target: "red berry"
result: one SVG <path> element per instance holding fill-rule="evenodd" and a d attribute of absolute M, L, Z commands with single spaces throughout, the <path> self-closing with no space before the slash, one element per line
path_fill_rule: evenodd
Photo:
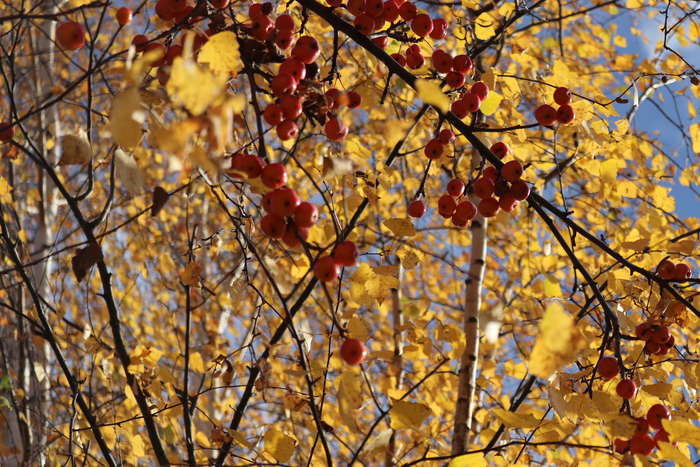
<path fill-rule="evenodd" d="M 276 126 L 276 131 L 279 138 L 284 141 L 285 140 L 291 139 L 297 136 L 299 130 L 296 124 L 293 120 L 286 120 Z"/>
<path fill-rule="evenodd" d="M 603 378 L 608 380 L 613 378 L 617 375 L 619 371 L 619 367 L 617 358 L 611 357 L 603 357 L 599 362 L 597 368 L 598 374 Z"/>
<path fill-rule="evenodd" d="M 421 200 L 414 200 L 409 204 L 408 209 L 408 216 L 415 218 L 419 218 L 424 215 L 426 211 L 426 207 L 425 203 Z"/>
<path fill-rule="evenodd" d="M 458 99 L 451 104 L 451 112 L 461 119 L 465 118 L 468 114 L 467 103 L 462 99 Z"/>
<path fill-rule="evenodd" d="M 399 13 L 402 19 L 406 21 L 410 21 L 415 18 L 417 14 L 417 10 L 416 6 L 412 3 L 408 1 L 404 3 L 399 7 Z"/>
<path fill-rule="evenodd" d="M 373 17 L 366 13 L 362 13 L 355 17 L 354 24 L 355 28 L 361 33 L 365 35 L 369 35 L 374 31 L 375 25 L 375 21 Z"/>
<path fill-rule="evenodd" d="M 647 434 L 642 435 L 636 435 L 631 438 L 630 443 L 630 452 L 634 454 L 638 454 L 647 455 L 651 454 L 655 446 L 655 443 L 653 438 Z"/>
<path fill-rule="evenodd" d="M 293 45 L 294 37 L 292 31 L 278 31 L 275 35 L 274 42 L 281 50 L 286 50 Z"/>
<path fill-rule="evenodd" d="M 384 4 L 383 0 L 366 0 L 364 12 L 368 14 L 374 18 L 383 17 L 383 12 Z"/>
<path fill-rule="evenodd" d="M 266 122 L 272 126 L 276 126 L 282 122 L 284 118 L 281 109 L 279 105 L 274 103 L 270 103 L 265 109 L 263 113 L 263 116 Z"/>
<path fill-rule="evenodd" d="M 318 259 L 314 267 L 314 274 L 320 281 L 325 282 L 329 282 L 335 280 L 339 276 L 340 272 L 340 268 L 332 256 L 324 256 Z"/>
<path fill-rule="evenodd" d="M 347 104 L 348 108 L 353 109 L 359 107 L 361 104 L 362 99 L 359 93 L 358 93 L 354 91 L 350 91 L 346 93 L 347 100 Z"/>
<path fill-rule="evenodd" d="M 643 350 L 646 354 L 651 355 L 657 354 L 661 349 L 661 345 L 653 341 L 650 340 L 646 342 Z"/>
<path fill-rule="evenodd" d="M 663 260 L 657 269 L 658 274 L 662 279 L 667 280 L 673 279 L 675 277 L 676 265 L 672 262 L 668 260 Z"/>
<path fill-rule="evenodd" d="M 627 379 L 623 379 L 616 385 L 616 391 L 618 395 L 624 399 L 629 400 L 635 397 L 637 393 L 637 387 L 633 380 Z"/>
<path fill-rule="evenodd" d="M 273 214 L 268 214 L 261 219 L 261 228 L 265 234 L 272 238 L 278 239 L 283 237 L 285 233 L 286 229 L 286 224 L 284 218 L 277 216 Z"/>
<path fill-rule="evenodd" d="M 456 138 L 455 134 L 454 133 L 451 129 L 444 129 L 440 131 L 440 132 L 437 139 L 445 145 L 453 142 Z"/>
<path fill-rule="evenodd" d="M 458 227 L 464 227 L 468 224 L 469 220 L 463 217 L 458 216 L 456 213 L 451 217 L 453 225 L 457 226 Z"/>
<path fill-rule="evenodd" d="M 226 8 L 229 4 L 229 0 L 209 0 L 210 3 L 214 9 L 220 10 Z"/>
<path fill-rule="evenodd" d="M 302 97 L 288 94 L 284 94 L 279 100 L 279 105 L 286 120 L 293 120 L 300 116 L 303 110 L 302 103 Z"/>
<path fill-rule="evenodd" d="M 411 20 L 411 29 L 416 35 L 420 37 L 424 37 L 429 34 L 433 29 L 433 23 L 431 18 L 426 14 L 418 14 Z"/>
<path fill-rule="evenodd" d="M 635 435 L 643 435 L 648 433 L 649 429 L 649 425 L 648 421 L 644 418 L 639 418 L 638 420 L 637 418 L 637 423 L 635 429 Z"/>
<path fill-rule="evenodd" d="M 383 10 L 382 17 L 386 22 L 393 23 L 399 16 L 399 8 L 396 3 L 392 0 L 386 0 L 383 5 Z"/>
<path fill-rule="evenodd" d="M 324 127 L 324 131 L 326 135 L 330 140 L 335 141 L 340 141 L 344 139 L 347 135 L 349 130 L 347 126 L 342 120 L 337 117 L 331 117 L 326 123 Z"/>
<path fill-rule="evenodd" d="M 464 193 L 465 186 L 463 182 L 459 179 L 452 179 L 447 185 L 447 193 L 455 198 L 457 198 Z"/>
<path fill-rule="evenodd" d="M 132 43 L 135 47 L 136 51 L 139 52 L 143 51 L 144 48 L 146 43 L 148 42 L 148 38 L 145 35 L 141 34 L 137 34 L 139 35 L 135 35 L 132 39 Z"/>
<path fill-rule="evenodd" d="M 81 24 L 73 21 L 66 21 L 58 26 L 56 30 L 56 41 L 63 49 L 70 50 L 76 50 L 82 47 L 85 43 L 85 29 Z"/>
<path fill-rule="evenodd" d="M 625 440 L 617 438 L 614 441 L 614 448 L 616 452 L 620 453 L 624 453 L 628 451 L 630 443 L 629 440 Z"/>
<path fill-rule="evenodd" d="M 473 194 L 482 199 L 491 197 L 494 193 L 495 189 L 495 184 L 491 178 L 482 176 L 473 182 L 472 186 Z"/>
<path fill-rule="evenodd" d="M 343 343 L 340 350 L 341 357 L 348 365 L 358 365 L 363 362 L 367 354 L 367 350 L 365 344 L 359 340 L 354 338 L 348 338 Z"/>
<path fill-rule="evenodd" d="M 261 174 L 261 181 L 270 188 L 275 189 L 284 186 L 287 182 L 287 172 L 285 166 L 280 163 L 272 163 L 264 167 Z"/>
<path fill-rule="evenodd" d="M 261 15 L 253 19 L 251 30 L 253 37 L 260 41 L 265 41 L 271 38 L 274 31 L 274 23 L 269 17 L 265 15 Z"/>
<path fill-rule="evenodd" d="M 295 27 L 295 22 L 291 15 L 284 14 L 277 17 L 275 21 L 275 26 L 278 30 L 285 31 L 293 31 Z"/>
<path fill-rule="evenodd" d="M 439 214 L 445 218 L 451 217 L 455 212 L 457 204 L 454 198 L 448 194 L 445 194 L 440 197 L 438 201 L 438 210 Z"/>
<path fill-rule="evenodd" d="M 499 201 L 495 198 L 489 197 L 481 200 L 478 206 L 478 210 L 481 215 L 486 218 L 495 216 L 499 209 Z"/>
<path fill-rule="evenodd" d="M 444 144 L 440 140 L 435 138 L 430 141 L 429 142 L 424 149 L 424 153 L 428 159 L 435 160 L 440 159 L 444 152 Z"/>
<path fill-rule="evenodd" d="M 466 107 L 467 113 L 472 113 L 478 111 L 480 107 L 481 103 L 481 99 L 477 95 L 472 93 L 467 93 L 462 99 Z"/>
<path fill-rule="evenodd" d="M 383 50 L 387 48 L 389 43 L 389 37 L 387 36 L 380 36 L 372 39 L 372 42 L 378 47 Z"/>
<path fill-rule="evenodd" d="M 407 48 L 406 53 L 407 56 L 412 55 L 422 55 L 421 51 L 420 46 L 416 44 L 413 44 Z"/>
<path fill-rule="evenodd" d="M 685 263 L 679 263 L 675 265 L 674 277 L 673 278 L 677 280 L 683 280 L 688 279 L 692 277 L 692 271 L 689 265 Z"/>
<path fill-rule="evenodd" d="M 461 54 L 463 55 L 458 55 L 454 57 L 453 62 L 453 67 L 454 71 L 464 74 L 468 74 L 473 68 L 473 63 L 470 57 L 467 55 Z"/>
<path fill-rule="evenodd" d="M 271 80 L 270 86 L 273 92 L 277 96 L 281 96 L 285 94 L 290 94 L 295 92 L 297 88 L 297 82 L 295 78 L 291 75 L 287 73 L 280 73 Z"/>
<path fill-rule="evenodd" d="M 291 188 L 279 188 L 270 193 L 270 212 L 278 216 L 283 217 L 294 215 L 296 209 L 300 203 L 299 195 Z"/>
<path fill-rule="evenodd" d="M 511 213 L 518 205 L 518 200 L 517 200 L 508 192 L 507 192 L 499 198 L 499 206 L 503 211 Z"/>
<path fill-rule="evenodd" d="M 8 142 L 12 140 L 15 131 L 13 126 L 11 126 L 11 122 L 5 121 L 0 124 L 0 141 L 4 142 Z"/>
<path fill-rule="evenodd" d="M 539 106 L 535 111 L 535 117 L 539 124 L 545 126 L 551 126 L 556 122 L 557 118 L 557 111 L 550 105 L 545 104 Z"/>
<path fill-rule="evenodd" d="M 659 429 L 656 433 L 653 438 L 654 442 L 657 447 L 660 442 L 664 442 L 669 443 L 670 441 L 668 434 L 665 430 L 661 429 Z"/>
<path fill-rule="evenodd" d="M 347 7 L 348 11 L 354 16 L 358 16 L 365 12 L 365 0 L 348 0 Z"/>
<path fill-rule="evenodd" d="M 341 92 L 336 88 L 332 88 L 325 92 L 324 96 L 327 107 L 331 109 L 336 109 L 340 107 L 340 102 Z"/>
<path fill-rule="evenodd" d="M 557 113 L 557 120 L 562 124 L 567 124 L 573 121 L 575 117 L 574 111 L 572 107 L 568 105 L 563 105 L 558 108 Z"/>
<path fill-rule="evenodd" d="M 282 238 L 282 242 L 289 248 L 298 248 L 301 244 L 301 240 L 307 240 L 309 233 L 309 229 L 307 228 L 297 226 L 292 223 L 288 224 L 284 234 Z"/>
<path fill-rule="evenodd" d="M 437 48 L 433 53 L 431 58 L 433 66 L 438 72 L 443 73 L 448 73 L 452 68 L 452 57 L 447 53 Z"/>
<path fill-rule="evenodd" d="M 279 66 L 278 74 L 286 73 L 290 75 L 298 82 L 305 78 L 306 74 L 306 69 L 305 65 L 302 61 L 297 59 L 293 57 L 289 57 Z"/>
<path fill-rule="evenodd" d="M 556 103 L 561 106 L 570 104 L 571 100 L 571 93 L 568 88 L 564 87 L 557 87 L 554 92 L 553 96 Z"/>
<path fill-rule="evenodd" d="M 259 177 L 262 171 L 263 167 L 261 159 L 257 156 L 252 154 L 245 154 L 241 156 L 239 166 L 241 169 L 247 176 L 250 179 Z"/>
<path fill-rule="evenodd" d="M 299 227 L 308 228 L 312 226 L 317 222 L 319 214 L 318 209 L 314 204 L 307 202 L 301 202 L 297 207 L 294 212 L 294 220 L 295 224 Z"/>
<path fill-rule="evenodd" d="M 441 18 L 439 18 L 432 20 L 433 29 L 429 34 L 431 38 L 436 40 L 445 39 L 447 32 L 448 24 L 446 20 Z"/>
<path fill-rule="evenodd" d="M 489 88 L 484 82 L 478 81 L 471 86 L 470 93 L 476 95 L 481 101 L 485 100 L 489 93 Z"/>
<path fill-rule="evenodd" d="M 659 430 L 663 428 L 662 423 L 662 419 L 671 419 L 671 412 L 665 405 L 661 404 L 656 404 L 649 408 L 646 417 L 646 419 L 649 425 L 653 428 Z"/>
<path fill-rule="evenodd" d="M 465 76 L 461 73 L 454 71 L 450 71 L 445 78 L 446 83 L 453 89 L 459 88 L 463 86 L 465 82 Z"/>
<path fill-rule="evenodd" d="M 174 61 L 174 59 L 181 56 L 183 51 L 183 47 L 178 44 L 172 44 L 167 50 L 165 56 L 165 60 L 166 64 L 171 65 Z"/>
<path fill-rule="evenodd" d="M 401 67 L 405 66 L 407 62 L 405 56 L 399 53 L 395 53 L 391 54 L 391 56 Z"/>
<path fill-rule="evenodd" d="M 643 322 L 635 327 L 635 336 L 644 340 L 648 340 L 650 338 L 653 331 L 651 324 L 647 322 Z"/>
<path fill-rule="evenodd" d="M 500 171 L 501 176 L 505 181 L 513 182 L 520 179 L 523 173 L 523 168 L 520 162 L 515 160 L 511 160 L 504 164 Z"/>
<path fill-rule="evenodd" d="M 406 56 L 406 63 L 409 68 L 413 69 L 417 69 L 421 67 L 422 67 L 425 62 L 425 60 L 423 56 L 422 55 L 408 54 Z"/>
<path fill-rule="evenodd" d="M 332 256 L 334 257 L 336 262 L 340 265 L 348 267 L 356 266 L 359 255 L 359 251 L 357 247 L 354 242 L 350 241 L 343 241 L 335 247 L 334 251 Z"/>
<path fill-rule="evenodd" d="M 317 40 L 310 36 L 302 36 L 297 42 L 292 50 L 292 56 L 297 59 L 306 64 L 313 63 L 318 57 L 320 53 L 320 48 Z"/>
<path fill-rule="evenodd" d="M 129 25 L 132 21 L 133 15 L 131 9 L 127 7 L 122 7 L 117 10 L 116 15 L 117 22 L 121 26 Z"/>
<path fill-rule="evenodd" d="M 490 149 L 492 153 L 498 157 L 499 159 L 503 159 L 509 152 L 509 148 L 507 144 L 503 142 L 497 142 L 492 145 Z"/>
<path fill-rule="evenodd" d="M 530 189 L 526 182 L 522 180 L 517 180 L 512 182 L 509 193 L 518 201 L 523 201 L 528 198 L 530 193 Z"/>
<path fill-rule="evenodd" d="M 508 182 L 502 178 L 497 178 L 495 182 L 494 193 L 496 197 L 501 197 L 507 194 L 510 190 L 510 186 Z"/>
<path fill-rule="evenodd" d="M 483 171 L 483 176 L 490 179 L 495 183 L 498 178 L 498 171 L 495 167 L 491 166 L 487 166 Z"/>
<path fill-rule="evenodd" d="M 666 326 L 659 326 L 651 335 L 651 341 L 661 345 L 665 344 L 671 337 L 670 329 Z"/>
<path fill-rule="evenodd" d="M 454 215 L 462 219 L 466 219 L 467 221 L 472 219 L 476 216 L 477 212 L 477 208 L 472 202 L 468 200 L 464 200 L 457 205 L 455 211 Z"/>

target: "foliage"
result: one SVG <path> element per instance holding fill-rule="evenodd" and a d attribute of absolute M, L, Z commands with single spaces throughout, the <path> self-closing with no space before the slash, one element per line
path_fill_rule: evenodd
<path fill-rule="evenodd" d="M 551 465 L 631 463 L 633 454 L 615 452 L 613 441 L 630 439 L 651 406 L 662 402 L 673 415 L 661 425 L 669 440 L 635 462 L 692 465 L 700 439 L 697 402 L 700 373 L 696 336 L 700 324 L 697 250 L 700 220 L 683 216 L 674 194 L 684 188 L 696 204 L 700 126 L 695 120 L 700 88 L 686 45 L 700 45 L 697 8 L 691 1 L 418 1 L 415 6 L 449 25 L 445 38 L 419 37 L 401 17 L 366 35 L 350 4 L 331 8 L 311 0 L 273 3 L 270 19 L 289 13 L 296 24 L 287 45 L 283 28 L 269 33 L 248 2 L 157 2 L 113 4 L 76 0 L 56 6 L 7 0 L 0 18 L 2 172 L 0 182 L 2 264 L 0 298 L 0 463 L 116 465 L 380 464 L 393 465 Z M 513 209 L 462 227 L 438 214 L 438 202 L 451 178 L 464 180 L 471 201 L 474 181 L 513 158 L 521 163 L 532 195 Z M 281 242 L 262 231 L 263 197 L 271 186 L 238 163 L 244 152 L 286 166 L 287 186 L 320 209 L 319 222 Z M 304 99 L 297 134 L 269 123 L 264 110 L 280 96 L 272 87 L 280 65 L 303 35 L 317 39 L 320 53 L 294 91 Z M 559 87 L 570 88 L 575 119 L 569 124 L 539 125 L 534 112 Z M 321 281 L 313 266 L 347 239 L 360 248 L 359 264 L 343 267 L 337 280 Z M 454 423 L 466 414 L 457 403 L 464 357 L 475 350 L 474 397 L 466 396 L 468 443 L 455 442 Z M 446 73 L 436 70 L 435 48 L 474 60 L 465 87 L 450 88 Z M 478 80 L 491 90 L 479 109 L 462 119 L 449 111 Z M 647 39 L 637 24 L 652 16 L 664 22 L 651 55 L 626 46 Z M 635 333 L 642 322 L 653 331 L 667 325 L 673 338 L 664 354 L 649 352 L 650 337 Z M 339 355 L 347 337 L 365 342 L 369 352 L 361 366 L 348 365 Z M 457 135 L 434 160 L 426 158 L 426 145 L 448 127 Z M 622 375 L 605 380 L 596 372 L 599 359 L 616 356 Z M 642 119 L 669 120 L 676 136 L 638 128 Z M 690 265 L 692 278 L 662 275 L 663 260 Z M 640 392 L 628 402 L 615 392 L 621 378 L 634 380 Z M 426 60 L 416 68 L 397 62 L 414 43 Z M 73 36 L 56 28 L 70 20 L 84 28 L 84 45 Z M 406 206 L 417 198 L 427 203 L 427 215 L 411 219 Z M 490 148 L 500 140 L 511 149 L 503 161 Z M 123 5 L 134 12 L 130 23 L 114 17 Z M 489 245 L 483 261 L 474 245 Z M 149 45 L 131 40 L 143 33 Z"/>

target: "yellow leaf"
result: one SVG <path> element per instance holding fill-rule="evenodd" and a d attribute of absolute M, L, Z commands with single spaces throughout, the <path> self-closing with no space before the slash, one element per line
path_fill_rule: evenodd
<path fill-rule="evenodd" d="M 420 403 L 416 403 L 393 399 L 392 406 L 390 413 L 391 421 L 391 427 L 396 430 L 409 428 L 418 429 L 422 423 L 428 416 L 432 415 L 432 411 L 427 405 Z"/>
<path fill-rule="evenodd" d="M 491 91 L 488 95 L 486 99 L 481 103 L 480 110 L 484 115 L 489 115 L 494 114 L 504 97 L 495 92 Z"/>
<path fill-rule="evenodd" d="M 358 374 L 351 371 L 345 371 L 341 376 L 338 385 L 338 391 L 337 396 L 339 407 L 339 412 L 342 420 L 346 427 L 353 429 L 357 428 L 355 417 L 356 410 L 360 408 L 364 402 L 362 395 L 362 377 Z"/>
<path fill-rule="evenodd" d="M 7 203 L 12 203 L 12 197 L 11 195 L 12 187 L 8 184 L 6 179 L 2 176 L 0 176 L 0 202 Z"/>
<path fill-rule="evenodd" d="M 669 461 L 673 461 L 677 467 L 695 467 L 695 464 L 685 455 L 676 447 L 670 443 L 662 442 L 658 443 L 660 457 L 664 460 Z"/>
<path fill-rule="evenodd" d="M 416 231 L 414 227 L 412 222 L 408 219 L 402 218 L 395 218 L 391 219 L 388 219 L 383 222 L 384 226 L 388 228 L 395 236 L 400 237 L 410 237 L 415 235 Z"/>
<path fill-rule="evenodd" d="M 560 286 L 558 282 L 552 278 L 547 278 L 544 282 L 544 291 L 545 297 L 549 298 L 554 297 L 562 297 L 562 292 Z"/>
<path fill-rule="evenodd" d="M 200 446 L 205 447 L 210 447 L 209 438 L 204 432 L 200 431 L 196 433 L 195 438 L 196 443 Z"/>
<path fill-rule="evenodd" d="M 427 104 L 435 106 L 443 112 L 447 112 L 450 106 L 450 100 L 442 91 L 439 85 L 433 81 L 421 79 L 417 79 L 415 83 L 415 87 L 418 97 Z"/>
<path fill-rule="evenodd" d="M 650 243 L 648 238 L 641 238 L 634 241 L 627 241 L 620 243 L 624 248 L 636 251 L 642 251 L 648 247 Z"/>
<path fill-rule="evenodd" d="M 571 316 L 564 311 L 560 305 L 552 304 L 548 306 L 539 328 L 539 334 L 529 360 L 528 366 L 532 374 L 547 380 L 553 372 L 574 361 L 579 350 L 585 346 L 584 338 L 576 327 L 575 323 Z"/>
<path fill-rule="evenodd" d="M 124 186 L 128 193 L 133 196 L 139 194 L 143 189 L 145 183 L 143 174 L 133 157 L 120 149 L 115 150 L 115 170 L 117 178 Z"/>
<path fill-rule="evenodd" d="M 195 116 L 201 115 L 211 105 L 224 95 L 224 87 L 229 75 L 221 73 L 215 74 L 204 69 L 191 60 L 187 60 L 181 57 L 176 57 L 173 63 L 170 77 L 166 85 L 166 89 L 171 99 L 177 104 L 182 105 Z"/>
<path fill-rule="evenodd" d="M 117 144 L 123 148 L 128 149 L 135 147 L 141 139 L 142 133 L 141 122 L 143 118 L 141 111 L 141 104 L 140 95 L 136 87 L 131 87 L 116 95 L 112 101 L 112 106 L 110 116 L 110 130 L 112 137 Z"/>
<path fill-rule="evenodd" d="M 601 163 L 600 168 L 600 174 L 601 180 L 605 183 L 611 184 L 614 183 L 617 177 L 618 167 L 618 160 L 607 160 Z"/>
<path fill-rule="evenodd" d="M 496 417 L 498 417 L 505 426 L 511 428 L 533 428 L 539 425 L 539 420 L 530 414 L 520 414 L 496 407 L 493 412 Z"/>
<path fill-rule="evenodd" d="M 198 62 L 203 63 L 208 63 L 211 70 L 218 73 L 233 74 L 234 77 L 243 69 L 243 64 L 240 58 L 239 47 L 237 39 L 234 33 L 229 31 L 224 31 L 211 36 L 208 40 L 202 47 L 198 56 Z"/>
<path fill-rule="evenodd" d="M 199 285 L 200 276 L 202 269 L 198 263 L 194 262 L 189 262 L 184 269 L 180 271 L 179 278 L 184 285 L 193 287 Z"/>
<path fill-rule="evenodd" d="M 139 434 L 135 434 L 129 438 L 130 442 L 130 448 L 129 450 L 131 455 L 137 458 L 143 458 L 145 455 L 145 444 L 143 440 Z"/>
<path fill-rule="evenodd" d="M 88 162 L 92 156 L 92 150 L 90 144 L 87 139 L 85 132 L 81 130 L 78 135 L 64 135 L 61 139 L 61 158 L 58 164 L 59 165 L 82 164 Z"/>
<path fill-rule="evenodd" d="M 487 467 L 488 463 L 484 457 L 484 455 L 480 453 L 476 453 L 474 454 L 468 454 L 459 456 L 452 459 L 448 465 L 448 467 Z"/>
<path fill-rule="evenodd" d="M 483 13 L 477 17 L 475 23 L 475 32 L 477 39 L 482 40 L 487 40 L 495 35 L 495 25 L 496 23 L 494 19 L 489 13 Z"/>
<path fill-rule="evenodd" d="M 663 400 L 667 400 L 669 394 L 673 387 L 670 383 L 657 383 L 655 384 L 647 385 L 642 387 L 642 390 L 647 393 L 657 397 Z"/>
<path fill-rule="evenodd" d="M 189 366 L 190 370 L 203 374 L 206 373 L 206 369 L 205 364 L 200 353 L 195 352 L 190 354 L 189 359 Z"/>
<path fill-rule="evenodd" d="M 696 154 L 700 154 L 700 124 L 692 124 L 689 128 L 692 141 L 692 149 Z"/>
<path fill-rule="evenodd" d="M 495 89 L 498 70 L 493 67 L 487 69 L 485 73 L 483 73 L 481 77 L 481 81 L 485 83 L 488 86 L 489 90 L 494 91 Z"/>
<path fill-rule="evenodd" d="M 273 456 L 278 462 L 283 463 L 288 462 L 292 455 L 296 444 L 296 440 L 273 427 L 268 430 L 263 438 L 265 450 Z"/>
<path fill-rule="evenodd" d="M 670 440 L 673 441 L 688 443 L 692 445 L 700 445 L 700 427 L 697 427 L 686 421 L 670 419 L 668 420 L 664 419 L 662 422 L 663 427 L 669 435 Z"/>
<path fill-rule="evenodd" d="M 359 316 L 355 315 L 349 320 L 348 326 L 348 330 L 351 336 L 362 341 L 368 340 L 369 336 L 369 330 L 365 322 Z"/>

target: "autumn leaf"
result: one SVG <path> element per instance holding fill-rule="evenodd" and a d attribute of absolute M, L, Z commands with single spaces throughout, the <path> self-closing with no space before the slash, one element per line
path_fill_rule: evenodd
<path fill-rule="evenodd" d="M 390 412 L 391 424 L 392 428 L 397 430 L 402 429 L 413 429 L 418 430 L 426 418 L 433 414 L 429 406 L 425 404 L 392 399 L 392 407 Z"/>
<path fill-rule="evenodd" d="M 510 428 L 521 428 L 525 429 L 530 428 L 534 428 L 540 424 L 538 419 L 529 414 L 520 414 L 503 409 L 495 408 L 493 411 L 494 415 L 499 418 L 504 425 Z"/>
<path fill-rule="evenodd" d="M 541 378 L 547 379 L 557 370 L 574 361 L 578 352 L 585 344 L 583 337 L 576 327 L 574 320 L 557 304 L 551 304 L 547 308 L 539 327 L 539 335 L 530 357 L 528 366 L 532 374 Z"/>
<path fill-rule="evenodd" d="M 142 137 L 142 120 L 140 95 L 137 88 L 131 87 L 124 90 L 115 96 L 112 101 L 112 108 L 110 116 L 110 130 L 113 138 L 118 145 L 125 149 L 130 149 L 137 145 Z"/>
<path fill-rule="evenodd" d="M 92 149 L 83 130 L 82 130 L 76 135 L 65 135 L 61 137 L 61 145 L 62 153 L 58 165 L 82 164 L 88 162 L 92 157 Z"/>
<path fill-rule="evenodd" d="M 234 77 L 242 70 L 243 64 L 240 58 L 238 40 L 235 34 L 230 31 L 222 31 L 210 37 L 201 49 L 197 58 L 198 62 L 208 64 L 211 70 L 218 73 L 230 74 Z"/>
<path fill-rule="evenodd" d="M 397 237 L 411 237 L 415 235 L 416 231 L 412 222 L 408 219 L 394 218 L 385 220 L 383 224 Z"/>
<path fill-rule="evenodd" d="M 442 91 L 439 85 L 433 81 L 421 79 L 417 79 L 415 83 L 415 87 L 418 97 L 427 104 L 432 105 L 444 112 L 448 112 L 450 105 L 450 100 Z"/>
<path fill-rule="evenodd" d="M 482 453 L 476 453 L 474 454 L 467 454 L 456 457 L 450 460 L 448 467 L 487 467 L 489 464 Z"/>

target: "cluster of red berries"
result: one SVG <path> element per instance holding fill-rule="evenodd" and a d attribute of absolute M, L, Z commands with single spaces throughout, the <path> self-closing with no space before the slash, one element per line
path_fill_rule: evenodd
<path fill-rule="evenodd" d="M 483 82 L 479 81 L 472 84 L 469 91 L 462 94 L 460 98 L 452 103 L 451 110 L 455 115 L 461 119 L 465 118 L 468 115 L 479 110 L 483 101 L 487 98 L 489 91 L 488 85 Z"/>
<path fill-rule="evenodd" d="M 644 352 L 648 355 L 665 355 L 675 345 L 675 339 L 671 334 L 668 326 L 652 321 L 647 321 L 637 326 L 635 330 L 635 335 L 639 338 L 645 341 Z"/>
<path fill-rule="evenodd" d="M 15 131 L 14 128 L 9 121 L 5 121 L 0 123 L 0 142 L 10 142 L 14 136 Z"/>
<path fill-rule="evenodd" d="M 662 420 L 671 418 L 671 412 L 664 404 L 654 404 L 647 412 L 646 417 L 641 417 L 636 420 L 636 426 L 635 431 L 631 439 L 625 440 L 619 438 L 614 440 L 614 448 L 619 453 L 624 453 L 629 452 L 633 454 L 650 455 L 654 449 L 658 447 L 658 442 L 669 442 L 670 440 L 667 432 L 663 429 Z M 657 430 L 653 437 L 649 434 L 650 428 Z"/>
<path fill-rule="evenodd" d="M 609 380 L 618 375 L 620 366 L 617 358 L 613 357 L 605 357 L 600 359 L 597 368 L 598 373 L 604 380 Z M 616 387 L 616 393 L 621 397 L 626 400 L 632 399 L 636 396 L 638 389 L 635 382 L 630 379 L 623 378 L 618 383 Z"/>
<path fill-rule="evenodd" d="M 570 90 L 565 87 L 557 87 L 553 94 L 555 103 L 560 106 L 557 110 L 553 106 L 546 104 L 540 105 L 535 111 L 535 117 L 539 124 L 545 126 L 551 126 L 558 122 L 561 124 L 567 124 L 573 121 L 575 117 L 574 111 L 570 104 L 572 99 Z"/>
<path fill-rule="evenodd" d="M 261 220 L 260 227 L 265 234 L 274 239 L 280 239 L 288 248 L 296 248 L 301 245 L 301 241 L 308 238 L 309 230 L 318 220 L 318 209 L 314 204 L 307 202 L 302 202 L 295 190 L 285 186 L 288 179 L 287 171 L 284 165 L 280 163 L 272 163 L 265 165 L 257 155 L 237 153 L 232 156 L 231 163 L 231 175 L 236 176 L 240 173 L 245 174 L 249 179 L 260 178 L 262 183 L 271 190 L 264 194 L 262 200 L 262 206 L 267 213 Z"/>
<path fill-rule="evenodd" d="M 664 260 L 658 265 L 657 272 L 660 277 L 665 280 L 684 280 L 692 277 L 692 269 L 687 263 L 680 263 L 676 264 L 668 260 Z"/>
<path fill-rule="evenodd" d="M 432 19 L 428 14 L 420 12 L 414 4 L 408 1 L 402 0 L 349 0 L 346 6 L 347 10 L 354 16 L 354 26 L 361 33 L 368 35 L 383 28 L 386 23 L 393 24 L 399 17 L 403 20 L 410 23 L 411 30 L 419 37 L 429 36 L 437 40 L 445 38 L 448 26 L 447 21 L 441 18 Z M 342 0 L 326 0 L 331 7 L 338 7 L 342 5 Z M 379 40 L 379 46 L 389 39 L 385 36 Z"/>
<path fill-rule="evenodd" d="M 314 274 L 321 282 L 329 282 L 334 280 L 339 276 L 341 267 L 351 267 L 356 265 L 359 255 L 359 251 L 354 242 L 346 240 L 337 244 L 334 249 L 331 255 L 326 255 L 319 258 L 314 267 Z"/>

